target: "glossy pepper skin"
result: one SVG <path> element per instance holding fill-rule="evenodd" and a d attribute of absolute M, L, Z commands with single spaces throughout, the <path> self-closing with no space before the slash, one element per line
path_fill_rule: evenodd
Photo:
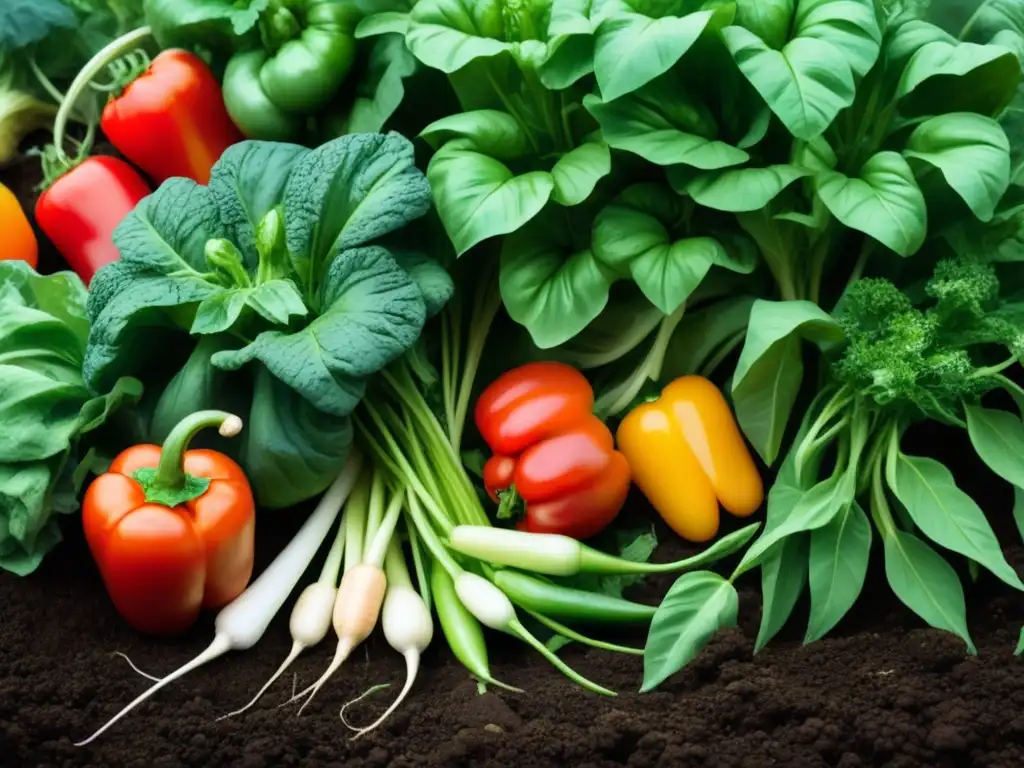
<path fill-rule="evenodd" d="M 109 100 L 103 111 L 100 126 L 104 134 L 123 155 L 147 174 L 158 184 L 171 177 L 187 177 L 205 186 L 209 181 L 212 167 L 229 146 L 243 140 L 242 134 L 229 117 L 218 81 L 202 59 L 186 50 L 170 49 L 162 52 L 154 58 L 148 69 L 127 85 L 119 96 Z"/>
<path fill-rule="evenodd" d="M 616 434 L 618 447 L 628 459 L 634 481 L 665 521 L 678 535 L 692 542 L 706 542 L 717 534 L 719 526 L 719 504 L 736 517 L 747 517 L 759 509 L 764 497 L 762 479 L 725 398 L 712 382 L 700 376 L 684 376 L 670 383 L 656 400 L 636 407 L 621 421 Z"/>
<path fill-rule="evenodd" d="M 241 419 L 220 411 L 200 411 L 182 420 L 162 446 L 144 444 L 130 447 L 117 456 L 107 472 L 90 484 L 83 501 L 82 514 L 86 540 L 112 601 L 123 618 L 138 631 L 162 636 L 183 633 L 196 619 L 201 609 L 223 607 L 246 588 L 253 570 L 254 502 L 248 481 L 240 467 L 228 457 L 211 450 L 186 450 L 188 442 L 203 427 L 218 426 L 222 435 L 231 436 L 241 429 Z"/>
<path fill-rule="evenodd" d="M 132 166 L 116 157 L 94 156 L 86 159 L 56 179 L 40 196 L 34 209 L 37 224 L 57 248 L 69 265 L 87 285 L 100 267 L 118 260 L 119 253 L 112 240 L 113 231 L 142 198 L 150 194 L 150 189 L 146 182 Z"/>
<path fill-rule="evenodd" d="M 363 15 L 353 0 L 271 0 L 261 19 L 263 48 L 238 52 L 229 61 L 223 78 L 223 91 L 228 113 L 247 138 L 284 141 L 293 138 L 303 130 L 307 119 L 326 108 L 348 76 L 356 56 L 355 29 Z"/>
<path fill-rule="evenodd" d="M 617 516 L 629 492 L 631 471 L 624 455 L 615 450 L 612 433 L 592 412 L 594 397 L 589 383 L 580 372 L 559 362 L 530 363 L 503 374 L 482 392 L 475 409 L 476 426 L 493 454 L 484 467 L 484 487 L 495 502 L 512 492 L 525 504 L 525 515 L 516 525 L 521 530 L 540 533 L 557 533 L 583 540 L 597 534 Z"/>
<path fill-rule="evenodd" d="M 35 269 L 38 264 L 38 243 L 31 225 L 14 193 L 5 186 L 0 183 L 0 260 L 21 260 L 26 262 Z"/>

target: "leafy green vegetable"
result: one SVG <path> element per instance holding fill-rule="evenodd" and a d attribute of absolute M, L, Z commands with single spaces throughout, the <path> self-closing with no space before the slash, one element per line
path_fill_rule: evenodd
<path fill-rule="evenodd" d="M 140 398 L 142 385 L 136 380 L 123 377 L 97 397 L 82 381 L 81 368 L 88 330 L 85 314 L 86 289 L 73 273 L 63 271 L 43 278 L 21 261 L 4 261 L 0 263 L 0 420 L 5 425 L 0 437 L 0 567 L 20 575 L 31 573 L 62 537 L 53 513 L 71 513 L 77 509 L 77 493 L 97 458 L 85 436 L 100 427 L 117 407 Z"/>
<path fill-rule="evenodd" d="M 91 329 L 83 368 L 87 382 L 101 388 L 128 370 L 148 381 L 155 356 L 187 358 L 177 375 L 151 384 L 158 395 L 145 431 L 153 440 L 185 413 L 215 405 L 249 416 L 242 446 L 232 446 L 249 475 L 259 502 L 265 506 L 286 507 L 322 492 L 342 467 L 353 435 L 349 416 L 363 396 L 367 378 L 409 350 L 418 339 L 429 312 L 436 312 L 451 295 L 452 283 L 441 266 L 403 243 L 403 229 L 429 209 L 429 187 L 414 163 L 412 144 L 395 134 L 360 134 L 339 138 L 311 151 L 296 145 L 248 141 L 231 147 L 214 167 L 209 187 L 181 179 L 169 180 L 137 206 L 114 233 L 122 260 L 101 269 L 92 283 L 88 307 Z"/>

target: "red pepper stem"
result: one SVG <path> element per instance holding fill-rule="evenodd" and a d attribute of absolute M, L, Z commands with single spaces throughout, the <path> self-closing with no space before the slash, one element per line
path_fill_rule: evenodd
<path fill-rule="evenodd" d="M 185 487 L 187 477 L 183 465 L 184 454 L 189 444 L 198 432 L 209 427 L 217 427 L 220 434 L 225 437 L 233 437 L 242 430 L 242 421 L 239 417 L 224 411 L 212 410 L 197 411 L 186 417 L 175 426 L 163 443 L 160 460 L 151 487 L 160 490 L 179 490 Z"/>
<path fill-rule="evenodd" d="M 64 163 L 69 161 L 63 149 L 63 140 L 67 122 L 77 101 L 90 82 L 113 61 L 128 52 L 138 47 L 140 43 L 151 36 L 151 27 L 143 26 L 116 39 L 100 50 L 84 65 L 66 91 L 64 100 L 59 108 L 54 122 L 53 139 L 59 157 Z"/>

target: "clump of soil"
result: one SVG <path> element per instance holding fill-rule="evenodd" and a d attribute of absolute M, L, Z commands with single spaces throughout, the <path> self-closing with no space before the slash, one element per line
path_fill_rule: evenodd
<path fill-rule="evenodd" d="M 622 693 L 612 700 L 580 691 L 528 649 L 496 636 L 491 651 L 494 675 L 527 691 L 523 696 L 495 690 L 479 696 L 474 682 L 450 655 L 439 632 L 414 694 L 385 727 L 353 743 L 337 714 L 342 705 L 376 683 L 394 684 L 345 712 L 352 722 L 368 723 L 382 711 L 402 681 L 403 664 L 377 633 L 299 718 L 293 708 L 277 709 L 291 691 L 290 677 L 245 715 L 219 722 L 214 719 L 247 701 L 287 653 L 289 604 L 254 650 L 224 658 L 163 690 L 90 746 L 73 747 L 148 685 L 111 652 L 124 651 L 147 673 L 163 675 L 204 648 L 213 634 L 209 617 L 182 639 L 156 640 L 137 636 L 116 616 L 72 521 L 68 540 L 29 578 L 0 575 L 0 764 L 6 768 L 49 766 L 103 766 L 107 768 L 358 766 L 703 766 L 753 768 L 772 766 L 1016 767 L 1024 764 L 1024 661 L 1011 656 L 1024 614 L 1020 599 L 985 576 L 968 588 L 972 632 L 981 655 L 969 658 L 955 637 L 922 627 L 889 593 L 883 578 L 869 581 L 855 610 L 830 638 L 803 648 L 799 642 L 801 615 L 767 651 L 751 656 L 760 607 L 756 581 L 741 587 L 741 627 L 719 635 L 694 663 L 652 694 L 636 695 L 642 675 L 641 659 L 569 646 L 561 652 L 579 671 Z M 298 519 L 264 513 L 258 543 L 262 568 L 298 526 Z M 334 647 L 326 642 L 296 663 L 299 684 L 308 684 L 324 667 Z M 672 577 L 661 577 L 640 588 L 640 598 L 662 595 Z M 682 546 L 669 541 L 657 559 L 681 556 Z M 1009 550 L 1011 562 L 1024 565 L 1024 549 Z"/>

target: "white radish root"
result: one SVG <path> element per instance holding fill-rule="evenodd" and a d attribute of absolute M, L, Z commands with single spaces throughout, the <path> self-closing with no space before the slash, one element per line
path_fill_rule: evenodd
<path fill-rule="evenodd" d="M 143 671 L 135 665 L 133 661 L 125 653 L 118 651 L 113 651 L 113 655 L 123 658 L 134 672 L 146 679 L 156 682 L 158 682 L 161 678 L 149 674 Z"/>
<path fill-rule="evenodd" d="M 291 700 L 308 696 L 296 715 L 300 715 L 319 690 L 349 656 L 352 650 L 364 641 L 371 634 L 377 623 L 386 589 L 386 578 L 383 570 L 376 566 L 364 563 L 355 566 L 343 576 L 334 606 L 333 624 L 339 638 L 337 649 L 331 663 L 319 679 Z"/>

